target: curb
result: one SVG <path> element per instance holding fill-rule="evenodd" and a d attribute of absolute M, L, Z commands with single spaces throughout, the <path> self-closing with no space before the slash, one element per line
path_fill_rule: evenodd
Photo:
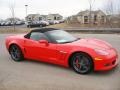
<path fill-rule="evenodd" d="M 78 30 L 72 29 L 74 30 L 64 29 L 65 30 L 69 32 L 74 32 L 78 33 L 76 32 L 81 33 L 93 33 L 97 34 L 95 33 L 102 34 L 107 34 L 120 33 L 120 30 L 80 30 L 76 29 Z"/>

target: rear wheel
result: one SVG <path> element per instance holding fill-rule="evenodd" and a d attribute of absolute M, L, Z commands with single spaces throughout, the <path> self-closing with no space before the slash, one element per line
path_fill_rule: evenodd
<path fill-rule="evenodd" d="M 9 52 L 10 54 L 12 59 L 15 61 L 22 61 L 24 59 L 21 49 L 16 45 L 12 45 L 11 47 L 10 45 Z"/>
<path fill-rule="evenodd" d="M 93 64 L 91 59 L 87 54 L 83 53 L 77 53 L 73 55 L 71 59 L 71 63 L 70 61 L 72 67 L 74 71 L 80 74 L 85 74 L 90 73 L 93 69 Z"/>

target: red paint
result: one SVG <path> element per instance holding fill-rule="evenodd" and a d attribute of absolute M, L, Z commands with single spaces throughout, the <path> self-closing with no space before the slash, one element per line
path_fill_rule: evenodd
<path fill-rule="evenodd" d="M 6 46 L 8 50 L 11 44 L 14 44 L 18 45 L 21 49 L 23 53 L 25 58 L 29 59 L 52 63 L 55 64 L 61 65 L 67 67 L 69 67 L 69 64 L 68 64 L 70 56 L 74 53 L 77 52 L 84 52 L 91 56 L 92 60 L 93 58 L 94 65 L 94 69 L 95 71 L 100 70 L 109 70 L 116 66 L 118 64 L 117 53 L 116 51 L 111 45 L 104 41 L 96 39 L 81 39 L 77 41 L 70 43 L 61 44 L 57 44 L 49 43 L 44 40 L 36 41 L 24 38 L 24 35 L 19 35 L 15 36 L 11 36 L 6 38 Z M 107 52 L 109 52 L 109 55 L 100 55 L 94 51 L 95 48 L 102 49 L 106 49 Z M 99 58 L 103 60 L 95 60 L 95 58 Z M 116 60 L 115 62 L 114 64 L 114 60 Z"/>

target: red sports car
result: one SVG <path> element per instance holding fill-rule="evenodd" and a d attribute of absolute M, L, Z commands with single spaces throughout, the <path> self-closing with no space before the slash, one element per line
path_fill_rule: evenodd
<path fill-rule="evenodd" d="M 6 38 L 6 46 L 10 54 L 12 59 L 15 61 L 21 61 L 25 59 L 36 60 L 40 61 L 47 62 L 60 65 L 67 67 L 72 67 L 74 71 L 78 72 L 76 73 L 85 74 L 91 72 L 92 70 L 97 71 L 102 70 L 109 70 L 117 66 L 118 62 L 118 56 L 116 51 L 111 45 L 104 41 L 97 39 L 92 38 L 86 39 L 77 38 L 73 36 L 66 32 L 67 31 L 51 28 L 44 28 L 42 29 L 37 29 L 33 30 L 29 33 L 25 35 L 20 35 L 10 36 Z"/>

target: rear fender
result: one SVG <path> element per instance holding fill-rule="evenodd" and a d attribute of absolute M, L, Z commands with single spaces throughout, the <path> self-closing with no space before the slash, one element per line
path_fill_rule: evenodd
<path fill-rule="evenodd" d="M 9 48 L 13 45 L 17 45 L 21 50 L 23 54 L 25 54 L 23 45 L 21 45 L 23 44 L 15 41 L 13 41 L 9 43 L 8 46 L 8 50 L 9 52 Z"/>

